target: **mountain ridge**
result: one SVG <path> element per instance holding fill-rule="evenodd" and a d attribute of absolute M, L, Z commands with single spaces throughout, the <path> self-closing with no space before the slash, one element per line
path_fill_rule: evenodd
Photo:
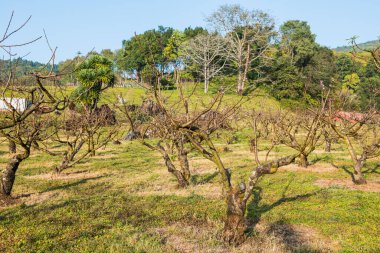
<path fill-rule="evenodd" d="M 372 49 L 379 45 L 380 44 L 380 40 L 373 40 L 362 43 L 358 43 L 358 46 L 363 49 Z M 352 51 L 352 46 L 338 46 L 338 47 L 331 49 L 337 52 L 348 52 Z"/>

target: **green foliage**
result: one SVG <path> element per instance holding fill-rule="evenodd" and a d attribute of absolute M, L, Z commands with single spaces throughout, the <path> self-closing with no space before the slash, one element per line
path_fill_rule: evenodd
<path fill-rule="evenodd" d="M 363 43 L 359 43 L 358 46 L 363 49 L 369 50 L 373 49 L 377 47 L 379 42 L 378 40 L 374 40 L 372 41 L 365 42 Z M 338 47 L 334 49 L 333 50 L 337 52 L 352 52 L 352 47 L 351 45 L 349 46 L 344 46 Z"/>
<path fill-rule="evenodd" d="M 357 92 L 358 92 L 359 97 L 360 101 L 360 107 L 365 110 L 366 109 L 373 107 L 377 109 L 378 110 L 380 110 L 380 77 L 371 77 L 363 80 L 360 85 Z"/>
<path fill-rule="evenodd" d="M 360 82 L 360 77 L 355 73 L 345 76 L 343 81 L 342 85 L 344 89 L 348 89 L 351 93 L 353 93 L 358 89 Z"/>
<path fill-rule="evenodd" d="M 161 89 L 166 90 L 172 90 L 176 88 L 174 82 L 171 80 L 164 78 L 163 77 L 160 81 L 161 87 Z"/>
<path fill-rule="evenodd" d="M 376 77 L 380 77 L 380 72 L 378 68 L 376 66 L 373 59 L 371 59 L 367 64 L 365 67 L 365 70 L 364 77 L 369 78 Z"/>
<path fill-rule="evenodd" d="M 125 70 L 133 72 L 137 72 L 137 75 L 139 75 L 147 65 L 154 65 L 157 67 L 158 71 L 163 72 L 170 59 L 171 54 L 176 52 L 169 52 L 165 55 L 164 51 L 167 46 L 170 39 L 175 29 L 166 27 L 159 26 L 157 30 L 149 30 L 140 35 L 136 35 L 129 40 L 124 40 L 123 43 L 124 56 L 120 64 Z M 173 37 L 171 42 L 173 46 L 169 47 L 174 50 L 177 45 L 176 45 L 178 37 L 176 35 L 175 40 Z"/>
<path fill-rule="evenodd" d="M 75 75 L 76 68 L 80 62 L 81 62 L 86 58 L 79 56 L 77 56 L 72 59 L 68 59 L 59 63 L 58 68 L 58 72 L 62 75 L 60 79 L 60 82 L 65 85 L 68 84 L 75 84 L 77 83 L 77 79 Z"/>
<path fill-rule="evenodd" d="M 284 98 L 287 99 L 298 99 L 302 97 L 303 91 L 303 83 L 299 75 L 295 66 L 290 64 L 287 57 L 283 57 L 279 56 L 273 66 L 269 71 L 271 73 L 271 77 L 272 83 L 268 86 L 271 93 L 275 98 L 280 99 Z"/>
<path fill-rule="evenodd" d="M 177 60 L 181 55 L 181 47 L 185 40 L 185 35 L 181 32 L 177 30 L 174 30 L 171 36 L 168 41 L 167 45 L 165 46 L 163 54 L 167 58 L 171 61 L 177 61 Z"/>
<path fill-rule="evenodd" d="M 301 104 L 305 102 L 312 105 L 318 101 L 324 89 L 335 87 L 335 77 L 336 73 L 335 62 L 335 58 L 333 53 L 330 49 L 318 45 L 315 41 L 315 35 L 311 32 L 308 24 L 302 21 L 294 20 L 285 22 L 280 28 L 281 34 L 281 40 L 276 46 L 276 50 L 274 54 L 274 62 L 266 70 L 267 75 L 270 77 L 269 86 L 270 93 L 278 99 L 304 100 Z"/>
<path fill-rule="evenodd" d="M 304 67 L 309 64 L 310 61 L 316 50 L 317 45 L 315 42 L 315 35 L 311 33 L 310 26 L 304 21 L 295 20 L 291 20 L 286 22 L 280 27 L 280 31 L 282 35 L 281 42 L 281 46 L 285 48 L 291 59 L 291 62 L 296 66 L 300 68 Z"/>
<path fill-rule="evenodd" d="M 198 26 L 194 28 L 190 27 L 185 28 L 183 34 L 184 32 L 184 34 L 186 38 L 186 39 L 190 39 L 193 38 L 199 34 L 206 33 L 208 33 L 209 32 L 205 29 L 201 27 L 198 27 Z"/>
<path fill-rule="evenodd" d="M 72 96 L 78 99 L 87 105 L 95 105 L 99 99 L 101 91 L 105 89 L 114 85 L 115 80 L 115 76 L 113 70 L 113 64 L 110 60 L 103 56 L 94 54 L 90 56 L 87 60 L 81 63 L 78 67 L 76 71 L 76 78 L 79 80 L 80 84 L 77 89 L 73 92 Z"/>
<path fill-rule="evenodd" d="M 13 74 L 15 78 L 20 78 L 25 79 L 22 81 L 26 81 L 25 76 L 26 78 L 29 73 L 31 73 L 35 71 L 42 71 L 45 67 L 50 70 L 51 69 L 51 65 L 50 64 L 46 65 L 46 63 L 42 63 L 34 61 L 27 60 L 22 58 L 17 58 L 10 60 L 6 60 L 0 59 L 0 81 L 6 82 L 4 81 L 7 80 L 9 72 L 12 71 Z M 53 70 L 55 73 L 58 69 L 58 65 L 55 64 L 53 67 Z M 31 84 L 27 82 L 23 82 L 24 85 L 29 85 Z"/>
<path fill-rule="evenodd" d="M 150 65 L 147 65 L 142 69 L 141 73 L 141 77 L 145 80 L 145 82 L 151 85 L 153 85 L 157 83 L 157 78 L 159 74 L 158 73 L 158 69 L 154 66 Z"/>
<path fill-rule="evenodd" d="M 352 58 L 345 54 L 342 54 L 338 56 L 336 60 L 336 66 L 339 79 L 341 82 L 345 77 L 345 76 L 349 75 L 357 71 L 357 69 Z"/>

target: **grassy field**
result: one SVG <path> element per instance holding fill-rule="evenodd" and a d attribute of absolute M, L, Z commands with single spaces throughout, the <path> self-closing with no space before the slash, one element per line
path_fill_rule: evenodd
<path fill-rule="evenodd" d="M 261 180 L 249 204 L 247 215 L 252 229 L 245 244 L 235 248 L 224 245 L 219 239 L 223 224 L 225 207 L 215 166 L 195 153 L 190 154 L 192 185 L 186 189 L 177 189 L 175 180 L 167 171 L 159 154 L 149 150 L 137 141 L 115 145 L 111 144 L 99 151 L 95 157 L 86 160 L 61 175 L 51 175 L 52 169 L 61 159 L 35 151 L 31 157 L 21 165 L 18 172 L 13 194 L 14 199 L 7 203 L 0 203 L 0 252 L 380 252 L 380 160 L 374 160 L 368 163 L 365 174 L 369 184 L 365 186 L 354 186 L 347 171 L 352 169 L 348 154 L 340 144 L 334 144 L 332 153 L 324 153 L 321 146 L 310 157 L 312 165 L 306 169 L 291 165 L 280 169 L 278 173 L 267 176 Z M 226 145 L 230 151 L 221 153 L 227 168 L 232 168 L 234 180 L 245 178 L 254 164 L 253 155 L 249 150 L 246 132 L 242 132 L 236 142 L 228 145 L 222 140 L 215 140 L 221 151 Z M 139 102 L 144 91 L 118 88 L 112 94 L 123 93 L 130 101 Z M 0 144 L 0 159 L 3 167 L 9 157 L 6 144 Z M 291 152 L 285 148 L 278 148 L 276 155 Z M 262 100 L 259 95 L 249 106 L 254 106 Z M 110 100 L 111 95 L 104 95 L 103 101 Z"/>

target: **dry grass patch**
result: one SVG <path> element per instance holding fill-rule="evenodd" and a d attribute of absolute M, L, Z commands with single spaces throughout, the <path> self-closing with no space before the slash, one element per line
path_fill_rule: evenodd
<path fill-rule="evenodd" d="M 80 171 L 64 173 L 59 173 L 59 174 L 54 172 L 36 175 L 28 176 L 26 177 L 32 179 L 53 180 L 71 180 L 82 179 L 86 179 L 99 178 L 97 177 L 108 175 L 108 174 L 97 172 L 91 172 L 88 170 L 83 170 L 85 171 Z"/>
<path fill-rule="evenodd" d="M 154 233 L 161 237 L 164 244 L 178 252 L 185 253 L 260 253 L 313 252 L 336 252 L 340 248 L 338 243 L 328 238 L 321 235 L 317 232 L 309 227 L 298 225 L 292 225 L 279 223 L 269 224 L 258 224 L 255 229 L 255 234 L 247 239 L 245 243 L 237 247 L 232 247 L 220 242 L 219 238 L 223 223 L 213 225 L 205 223 L 191 225 L 184 223 L 176 223 L 169 226 L 153 230 Z"/>
<path fill-rule="evenodd" d="M 136 191 L 136 194 L 142 196 L 173 196 L 189 197 L 193 195 L 198 195 L 210 199 L 220 199 L 223 197 L 221 188 L 222 187 L 208 184 L 200 185 L 192 185 L 186 188 L 178 188 L 177 184 L 173 183 L 172 184 L 158 185 L 153 185 Z"/>
<path fill-rule="evenodd" d="M 258 231 L 261 236 L 266 235 L 270 238 L 274 238 L 277 246 L 280 246 L 281 251 L 276 251 L 272 248 L 269 247 L 269 251 L 265 248 L 258 252 L 336 252 L 340 249 L 339 242 L 334 241 L 327 237 L 322 235 L 314 229 L 304 225 L 286 224 L 282 222 L 275 222 L 277 223 L 267 224 L 261 223 L 256 226 L 256 231 Z"/>
<path fill-rule="evenodd" d="M 16 198 L 12 198 L 11 196 L 1 196 L 0 194 L 0 210 L 14 205 L 18 203 L 20 201 Z"/>
<path fill-rule="evenodd" d="M 37 204 L 48 201 L 53 199 L 55 200 L 63 198 L 67 196 L 63 191 L 48 191 L 50 192 L 35 193 L 23 195 L 18 196 L 17 198 L 23 203 L 27 205 L 32 205 Z"/>
<path fill-rule="evenodd" d="M 331 164 L 325 163 L 317 163 L 319 164 L 314 164 L 310 165 L 306 168 L 298 165 L 296 164 L 292 164 L 279 168 L 279 171 L 296 172 L 311 172 L 320 173 L 333 172 L 337 172 L 339 169 L 335 166 Z"/>
<path fill-rule="evenodd" d="M 51 200 L 55 200 L 63 198 L 68 196 L 62 191 L 51 191 L 47 192 L 36 193 L 24 194 L 20 194 L 13 196 L 15 197 L 8 196 L 10 197 L 0 197 L 0 210 L 2 209 L 9 208 L 18 204 L 33 205 L 45 202 Z"/>

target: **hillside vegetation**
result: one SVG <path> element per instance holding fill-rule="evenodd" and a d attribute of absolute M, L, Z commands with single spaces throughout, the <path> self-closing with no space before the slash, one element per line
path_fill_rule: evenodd
<path fill-rule="evenodd" d="M 368 50 L 374 49 L 374 48 L 378 47 L 379 41 L 377 40 L 372 40 L 374 41 L 370 41 L 362 43 L 358 43 L 358 46 L 363 49 Z M 340 46 L 338 47 L 333 49 L 334 51 L 341 52 L 351 52 L 352 50 L 352 46 Z"/>

